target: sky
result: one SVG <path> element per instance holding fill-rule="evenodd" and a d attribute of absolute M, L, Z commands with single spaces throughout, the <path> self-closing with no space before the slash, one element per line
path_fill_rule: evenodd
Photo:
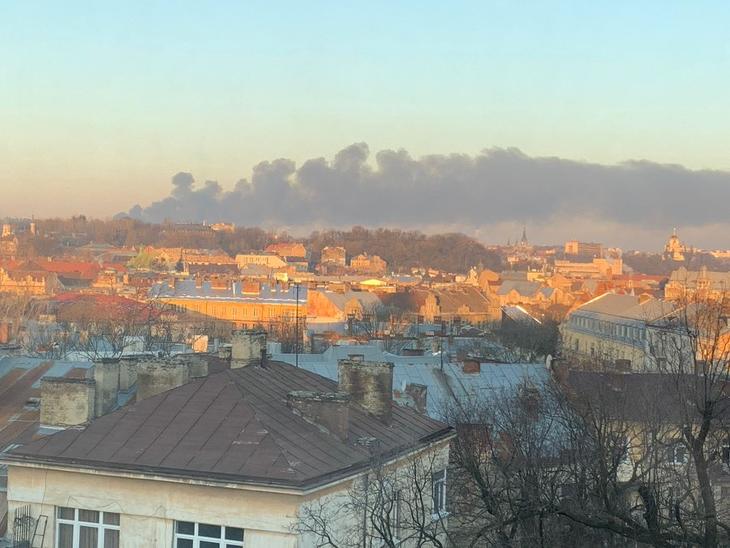
<path fill-rule="evenodd" d="M 635 160 L 686 167 L 688 185 L 707 180 L 708 171 L 719 173 L 721 190 L 729 186 L 730 74 L 729 2 L 514 2 L 510 1 L 448 2 L 187 2 L 7 1 L 0 5 L 0 216 L 90 215 L 104 217 L 140 205 L 143 211 L 173 195 L 172 177 L 189 172 L 199 184 L 216 180 L 223 192 L 232 192 L 240 179 L 253 180 L 261 163 L 285 158 L 299 167 L 320 157 L 333 164 L 337 155 L 355 143 L 368 143 L 367 165 L 378 172 L 378 151 L 406 151 L 413 160 L 456 154 L 478 159 L 490 151 L 519 149 L 528 159 L 556 158 L 610 169 Z M 580 212 L 584 239 L 613 236 L 620 245 L 655 245 L 678 223 L 703 247 L 730 247 L 702 216 L 700 201 L 690 222 L 666 204 L 666 214 L 626 226 L 621 214 Z M 562 207 L 540 216 L 529 208 L 462 224 L 457 217 L 425 209 L 421 225 L 459 228 L 487 239 L 502 240 L 525 224 L 534 228 L 537 239 L 570 237 L 555 221 Z M 526 202 L 546 184 L 537 171 L 521 188 Z M 373 216 L 381 224 L 399 224 L 398 216 Z M 654 187 L 634 178 L 638 195 Z M 324 215 L 310 222 L 332 225 L 338 219 Z M 498 180 L 487 187 L 492 194 L 503 188 Z M 283 224 L 275 211 L 266 219 Z M 204 213 L 188 212 L 191 221 Z"/>

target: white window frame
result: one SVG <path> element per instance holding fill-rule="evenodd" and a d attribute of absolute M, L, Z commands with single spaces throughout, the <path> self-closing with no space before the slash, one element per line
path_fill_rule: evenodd
<path fill-rule="evenodd" d="M 196 522 L 180 520 L 175 522 L 174 529 L 173 547 L 177 548 L 177 540 L 193 540 L 193 548 L 200 548 L 200 541 L 211 542 L 218 542 L 221 548 L 225 548 L 229 546 L 242 547 L 245 545 L 245 529 L 242 527 L 237 527 L 214 524 L 203 523 L 203 525 L 210 525 L 220 527 L 222 535 L 218 538 L 203 536 L 199 535 L 199 528 L 200 522 Z M 229 540 L 225 538 L 226 528 L 235 529 L 241 529 L 243 536 L 243 540 Z M 192 523 L 194 527 L 193 534 L 182 533 L 178 532 L 178 523 Z"/>
<path fill-rule="evenodd" d="M 72 544 L 74 548 L 78 547 L 80 543 L 80 531 L 81 527 L 94 528 L 98 530 L 97 539 L 97 548 L 104 548 L 106 530 L 116 530 L 119 534 L 118 544 L 121 545 L 121 535 L 120 524 L 114 525 L 104 523 L 104 514 L 114 514 L 118 516 L 118 520 L 121 524 L 121 517 L 119 513 L 113 512 L 106 512 L 95 510 L 66 507 L 57 506 L 55 518 L 56 522 L 55 528 L 56 540 L 58 546 L 60 537 L 60 525 L 71 525 L 73 528 L 73 537 Z M 80 521 L 79 516 L 79 511 L 89 511 L 98 512 L 99 516 L 99 521 L 95 523 L 93 522 Z M 62 508 L 74 511 L 74 519 L 60 518 L 60 511 Z"/>
<path fill-rule="evenodd" d="M 392 506 L 389 518 L 391 524 L 393 540 L 398 546 L 401 542 L 401 532 L 402 526 L 401 519 L 402 521 L 401 504 L 402 494 L 401 490 L 397 490 L 393 494 Z"/>
<path fill-rule="evenodd" d="M 681 442 L 676 442 L 669 446 L 668 451 L 669 455 L 669 464 L 677 466 L 684 465 L 688 463 L 689 457 L 689 453 L 686 446 Z M 683 456 L 680 458 L 678 458 L 678 448 L 683 452 Z"/>
<path fill-rule="evenodd" d="M 446 490 L 447 470 L 443 469 L 432 473 L 432 480 L 431 484 L 432 492 L 432 517 L 435 519 L 447 515 L 447 494 Z M 440 504 L 437 508 L 437 499 L 436 494 L 437 484 L 438 485 Z M 441 477 L 437 479 L 437 475 L 441 475 Z"/>

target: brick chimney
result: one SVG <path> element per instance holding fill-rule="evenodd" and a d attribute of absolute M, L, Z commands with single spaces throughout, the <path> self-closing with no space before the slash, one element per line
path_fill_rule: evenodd
<path fill-rule="evenodd" d="M 309 422 L 317 426 L 322 430 L 343 440 L 347 440 L 349 429 L 349 406 L 350 398 L 348 394 L 337 392 L 328 393 L 305 391 L 292 391 L 287 396 L 287 404 L 292 411 Z"/>
<path fill-rule="evenodd" d="M 231 362 L 230 368 L 233 369 L 254 365 L 260 365 L 261 362 L 262 352 L 266 350 L 266 332 L 259 330 L 237 330 L 232 333 Z"/>
<path fill-rule="evenodd" d="M 390 424 L 392 417 L 393 393 L 393 364 L 388 362 L 358 361 L 360 360 L 343 359 L 338 362 L 339 391 L 349 394 L 353 402 L 357 404 L 386 424 Z"/>
<path fill-rule="evenodd" d="M 469 358 L 465 358 L 462 363 L 462 369 L 464 374 L 479 374 L 481 366 L 479 359 Z"/>

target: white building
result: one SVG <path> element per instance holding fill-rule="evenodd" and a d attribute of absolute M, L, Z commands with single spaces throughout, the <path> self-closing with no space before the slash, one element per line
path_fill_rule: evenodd
<path fill-rule="evenodd" d="M 4 461 L 8 468 L 9 533 L 15 519 L 26 516 L 32 530 L 41 533 L 32 546 L 64 548 L 173 547 L 178 548 L 305 547 L 318 545 L 315 536 L 297 530 L 299 512 L 314 501 L 337 504 L 358 481 L 370 475 L 374 457 L 391 469 L 418 458 L 433 464 L 428 515 L 443 516 L 448 444 L 454 433 L 448 426 L 392 402 L 393 364 L 343 361 L 340 384 L 278 361 L 227 369 L 136 402 L 81 426 L 67 428 L 6 453 Z M 65 413 L 90 412 L 89 379 L 65 380 L 56 386 L 74 388 L 62 399 Z M 339 515 L 336 528 L 343 534 L 358 530 L 364 515 Z"/>

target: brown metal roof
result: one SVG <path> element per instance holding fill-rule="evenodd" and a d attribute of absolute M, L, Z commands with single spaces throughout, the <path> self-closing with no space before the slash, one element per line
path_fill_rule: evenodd
<path fill-rule="evenodd" d="M 98 469 L 124 470 L 145 473 L 245 483 L 262 483 L 293 487 L 310 487 L 347 475 L 368 466 L 372 451 L 357 440 L 376 437 L 380 454 L 386 456 L 407 452 L 429 442 L 449 438 L 451 428 L 409 409 L 394 405 L 392 424 L 387 426 L 357 406 L 351 404 L 349 437 L 346 442 L 323 431 L 296 415 L 287 407 L 286 396 L 292 390 L 335 391 L 336 382 L 280 362 L 269 362 L 265 369 L 254 366 L 220 372 L 142 401 L 95 420 L 85 429 L 68 429 L 14 450 L 8 456 L 8 460 L 67 465 Z"/>

